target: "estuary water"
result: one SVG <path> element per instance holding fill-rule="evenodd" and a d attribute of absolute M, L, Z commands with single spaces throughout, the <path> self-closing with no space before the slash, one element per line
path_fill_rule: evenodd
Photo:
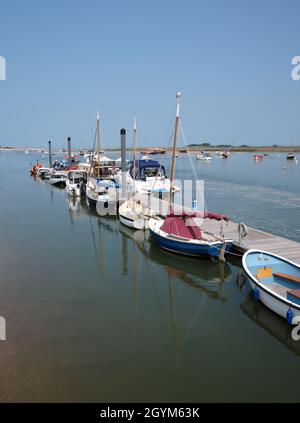
<path fill-rule="evenodd" d="M 94 402 L 159 401 L 182 402 L 221 401 L 299 401 L 297 380 L 300 373 L 300 342 L 291 341 L 290 326 L 262 305 L 254 303 L 239 258 L 232 256 L 224 263 L 180 257 L 163 252 L 150 242 L 147 233 L 131 231 L 114 218 L 101 218 L 88 208 L 84 200 L 76 201 L 68 199 L 64 191 L 29 176 L 29 169 L 40 155 L 0 151 L 0 315 L 6 319 L 6 341 L 0 341 L 0 401 L 49 401 Z M 300 242 L 300 164 L 287 162 L 284 154 L 271 154 L 256 164 L 250 154 L 234 154 L 227 161 L 213 157 L 212 163 L 202 163 L 183 154 L 176 161 L 177 178 L 191 179 L 196 175 L 205 181 L 205 199 L 208 210 L 227 214 L 235 220 Z M 170 157 L 163 159 L 169 170 Z"/>

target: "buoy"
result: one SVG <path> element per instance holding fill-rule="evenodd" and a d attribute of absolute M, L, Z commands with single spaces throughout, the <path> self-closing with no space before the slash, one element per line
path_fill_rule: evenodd
<path fill-rule="evenodd" d="M 291 325 L 293 320 L 293 313 L 291 309 L 289 308 L 287 312 L 287 323 Z"/>
<path fill-rule="evenodd" d="M 253 291 L 253 297 L 255 301 L 258 301 L 259 297 L 259 291 L 257 287 L 255 287 Z"/>

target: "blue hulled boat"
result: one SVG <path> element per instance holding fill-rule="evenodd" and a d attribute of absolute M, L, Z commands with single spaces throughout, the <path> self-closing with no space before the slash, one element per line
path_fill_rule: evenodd
<path fill-rule="evenodd" d="M 185 255 L 199 257 L 219 257 L 230 251 L 233 241 L 229 239 L 224 239 L 202 231 L 193 218 L 198 216 L 195 214 L 185 214 L 177 215 L 170 213 L 165 219 L 155 218 L 151 218 L 149 221 L 149 227 L 151 238 L 159 247 L 168 251 Z M 211 215 L 213 219 L 217 218 L 219 220 L 228 218 L 214 214 L 206 213 L 205 217 L 207 218 Z"/>
<path fill-rule="evenodd" d="M 232 246 L 233 240 L 211 234 L 201 230 L 194 218 L 209 218 L 217 220 L 228 220 L 228 217 L 210 213 L 205 213 L 201 214 L 193 211 L 188 213 L 184 212 L 174 214 L 174 206 L 172 203 L 174 183 L 174 177 L 177 137 L 179 122 L 179 115 L 180 91 L 176 96 L 177 103 L 172 156 L 170 184 L 169 189 L 169 214 L 164 218 L 153 217 L 149 219 L 149 227 L 151 238 L 159 247 L 172 252 L 190 256 L 203 257 L 217 257 L 224 261 L 224 254 L 230 250 Z"/>

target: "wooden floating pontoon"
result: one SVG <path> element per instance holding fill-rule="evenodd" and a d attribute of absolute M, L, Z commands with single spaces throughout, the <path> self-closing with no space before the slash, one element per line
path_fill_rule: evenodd
<path fill-rule="evenodd" d="M 234 240 L 233 247 L 233 251 L 243 253 L 250 249 L 257 249 L 270 252 L 284 257 L 289 260 L 299 265 L 300 265 L 300 243 L 262 231 L 249 227 L 247 236 L 243 238 L 240 237 L 239 232 L 239 224 L 230 220 L 228 225 L 224 222 L 223 230 L 226 237 Z M 219 222 L 211 220 L 205 220 L 202 227 L 205 231 L 217 234 L 220 230 Z"/>

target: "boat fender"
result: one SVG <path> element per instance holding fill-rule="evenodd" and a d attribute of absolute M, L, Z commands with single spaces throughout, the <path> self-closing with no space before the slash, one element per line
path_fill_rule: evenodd
<path fill-rule="evenodd" d="M 289 308 L 287 312 L 287 322 L 290 326 L 292 324 L 293 318 L 293 313 L 291 309 Z"/>
<path fill-rule="evenodd" d="M 258 301 L 259 297 L 259 291 L 257 287 L 255 287 L 253 291 L 253 297 L 255 301 Z"/>
<path fill-rule="evenodd" d="M 248 233 L 248 229 L 246 225 L 243 223 L 239 223 L 238 227 L 238 231 L 241 237 L 244 238 L 246 237 Z"/>

